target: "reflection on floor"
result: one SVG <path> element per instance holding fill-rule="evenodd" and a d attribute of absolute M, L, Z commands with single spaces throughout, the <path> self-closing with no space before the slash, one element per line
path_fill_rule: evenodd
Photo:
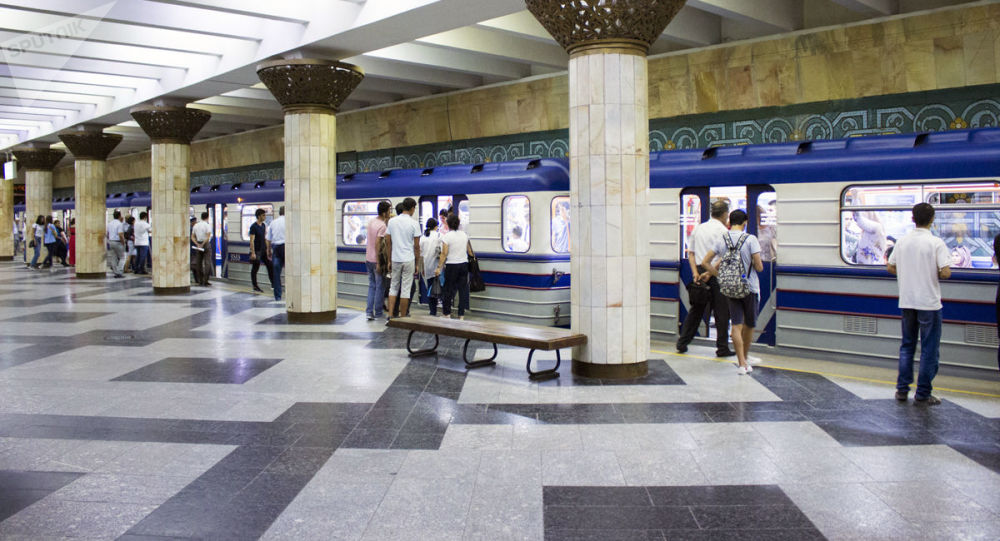
<path fill-rule="evenodd" d="M 711 357 L 711 349 L 693 347 L 688 355 L 665 354 L 651 363 L 651 376 L 640 381 L 614 382 L 572 377 L 567 368 L 560 379 L 534 384 L 525 377 L 523 349 L 500 348 L 497 367 L 466 371 L 461 359 L 461 341 L 443 339 L 437 356 L 408 359 L 405 334 L 342 308 L 334 325 L 287 324 L 282 304 L 217 284 L 182 297 L 151 297 L 148 278 L 78 283 L 68 271 L 36 272 L 8 264 L 0 267 L 0 300 L 0 539 L 185 539 L 893 539 L 1000 539 L 1000 396 L 941 392 L 945 404 L 931 409 L 893 400 L 891 385 L 762 366 L 747 377 Z M 837 374 L 851 373 L 853 366 L 835 364 Z"/>

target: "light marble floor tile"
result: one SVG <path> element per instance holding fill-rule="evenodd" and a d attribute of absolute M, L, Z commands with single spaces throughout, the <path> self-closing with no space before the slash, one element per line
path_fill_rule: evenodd
<path fill-rule="evenodd" d="M 709 484 L 707 478 L 702 472 L 693 456 L 693 452 L 688 450 L 636 450 L 632 451 L 615 451 L 626 483 L 631 486 L 666 486 L 689 485 L 704 485 Z"/>
<path fill-rule="evenodd" d="M 439 447 L 443 450 L 458 449 L 485 450 L 508 450 L 512 448 L 514 429 L 513 425 L 466 425 L 450 424 Z"/>
<path fill-rule="evenodd" d="M 487 483 L 477 483 L 466 523 L 463 539 L 471 541 L 475 540 L 490 541 L 526 541 L 533 540 L 542 541 L 544 534 L 543 499 L 541 485 L 527 484 L 506 485 Z"/>
<path fill-rule="evenodd" d="M 781 483 L 780 487 L 796 505 L 816 526 L 828 539 L 876 539 L 880 540 L 907 539 L 920 539 L 918 530 L 865 486 L 860 483 L 833 484 L 827 483 Z"/>
<path fill-rule="evenodd" d="M 41 539 L 61 536 L 72 537 L 113 539 L 121 535 L 155 509 L 153 505 L 70 501 L 51 498 L 46 498 L 26 508 L 0 524 L 0 538 L 5 538 L 9 535 L 26 534 Z"/>
<path fill-rule="evenodd" d="M 939 445 L 875 447 L 854 447 L 844 448 L 841 452 L 877 481 L 896 481 L 964 479 L 973 480 L 987 478 L 996 479 L 998 475 L 947 446 Z"/>
<path fill-rule="evenodd" d="M 543 484 L 547 486 L 624 486 L 626 483 L 616 454 L 612 451 L 558 450 L 542 451 L 542 468 Z"/>
<path fill-rule="evenodd" d="M 486 450 L 480 452 L 480 462 L 477 479 L 477 485 L 542 485 L 542 456 L 545 451 L 535 450 L 503 451 L 494 451 Z"/>
<path fill-rule="evenodd" d="M 909 482 L 870 483 L 866 485 L 868 489 L 903 517 L 913 522 L 972 521 L 1000 521 L 1000 516 L 983 507 L 957 489 L 942 481 L 915 481 Z"/>
<path fill-rule="evenodd" d="M 461 539 L 465 528 L 475 486 L 475 480 L 399 478 L 393 482 L 378 508 L 363 536 L 364 540 L 401 539 Z"/>
<path fill-rule="evenodd" d="M 429 450 L 418 450 L 410 451 L 398 472 L 398 479 L 443 479 L 469 481 L 475 481 L 480 465 L 480 453 L 459 449 L 449 451 Z"/>
<path fill-rule="evenodd" d="M 575 425 L 516 425 L 513 432 L 513 448 L 520 450 L 529 449 L 552 450 L 583 450 L 579 427 Z"/>

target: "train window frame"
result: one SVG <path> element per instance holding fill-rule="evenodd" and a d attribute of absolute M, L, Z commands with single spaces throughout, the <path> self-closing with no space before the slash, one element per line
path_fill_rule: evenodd
<path fill-rule="evenodd" d="M 366 216 L 369 218 L 363 221 L 362 230 L 367 231 L 367 226 L 370 221 L 378 216 L 377 209 L 378 204 L 384 201 L 391 204 L 390 199 L 363 199 L 359 200 L 345 200 L 342 205 L 341 210 L 341 217 L 340 224 L 341 228 L 340 235 L 340 240 L 343 245 L 349 247 L 359 247 L 366 246 L 366 243 L 357 244 L 353 239 L 349 242 L 345 235 L 347 231 L 347 218 L 355 216 Z M 346 207 L 350 204 L 356 204 L 358 203 L 374 203 L 376 208 L 376 212 L 361 212 L 353 211 L 349 212 Z"/>
<path fill-rule="evenodd" d="M 937 237 L 942 238 L 955 258 L 961 259 L 952 264 L 952 269 L 975 272 L 993 272 L 998 268 L 992 261 L 992 248 L 988 251 L 988 255 L 974 256 L 964 242 L 956 246 L 951 245 L 948 237 L 943 236 L 938 228 L 948 222 L 939 219 L 950 213 L 1000 213 L 1000 179 L 984 178 L 961 181 L 938 181 L 852 184 L 845 186 L 839 195 L 838 220 L 839 229 L 838 248 L 840 259 L 849 267 L 872 268 L 884 267 L 887 261 L 890 248 L 886 246 L 880 263 L 859 263 L 848 258 L 847 229 L 846 218 L 860 212 L 887 213 L 900 214 L 899 219 L 888 222 L 892 224 L 904 223 L 903 232 L 895 236 L 896 241 L 914 228 L 911 220 L 913 204 L 856 204 L 846 201 L 849 195 L 855 197 L 866 189 L 882 190 L 895 188 L 901 190 L 917 191 L 917 202 L 929 202 L 933 195 L 944 193 L 949 186 L 958 189 L 953 195 L 973 195 L 986 191 L 993 191 L 991 203 L 968 201 L 940 203 L 940 198 L 934 203 L 935 221 L 931 229 Z M 972 230 L 967 226 L 961 238 L 979 240 L 976 236 L 967 236 Z M 888 237 L 894 237 L 885 227 L 880 216 L 879 222 Z M 992 238 L 1000 232 L 999 228 L 990 232 L 990 246 L 992 247 Z M 856 242 L 860 243 L 860 233 Z M 981 189 L 978 193 L 975 188 Z M 979 218 L 973 217 L 978 222 Z"/>
<path fill-rule="evenodd" d="M 266 212 L 265 217 L 265 223 L 270 224 L 274 214 L 274 205 L 269 203 L 264 203 L 260 204 L 246 204 L 240 205 L 240 237 L 242 241 L 249 242 L 249 229 L 256 220 L 255 215 L 257 209 L 264 208 Z M 248 209 L 252 210 L 248 215 Z M 248 223 L 247 218 L 250 218 Z"/>
<path fill-rule="evenodd" d="M 509 194 L 504 197 L 501 202 L 501 247 L 505 253 L 522 254 L 530 252 L 531 246 L 531 198 L 526 194 Z M 507 236 L 507 213 L 506 211 L 508 202 L 514 198 L 520 198 L 527 203 L 528 214 L 527 217 L 527 231 L 523 231 L 521 238 L 526 241 L 526 248 L 523 250 L 514 250 L 508 249 Z"/>
<path fill-rule="evenodd" d="M 567 251 L 562 251 L 558 250 L 555 244 L 554 229 L 553 224 L 556 217 L 556 204 L 557 200 L 565 199 L 567 203 L 570 203 L 570 210 L 571 208 L 571 200 L 569 195 L 559 195 L 553 197 L 550 201 L 549 207 L 550 211 L 549 228 L 549 233 L 550 247 L 555 254 L 570 254 L 572 249 L 571 235 L 568 236 L 567 243 Z M 572 228 L 572 221 L 571 218 L 568 222 L 570 232 Z M 567 217 L 569 220 L 570 211 L 567 211 Z"/>

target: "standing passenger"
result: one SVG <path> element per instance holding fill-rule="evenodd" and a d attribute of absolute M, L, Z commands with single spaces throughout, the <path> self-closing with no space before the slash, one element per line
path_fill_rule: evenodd
<path fill-rule="evenodd" d="M 52 216 L 45 216 L 44 242 L 47 252 L 46 258 L 43 262 L 42 267 L 47 268 L 52 266 L 53 260 L 57 253 L 57 243 L 58 233 L 53 222 Z"/>
<path fill-rule="evenodd" d="M 429 217 L 424 235 L 420 240 L 420 251 L 423 257 L 423 277 L 427 291 L 429 310 L 431 316 L 437 316 L 438 294 L 433 290 L 436 282 L 440 291 L 439 273 L 437 271 L 439 264 L 439 256 L 441 249 L 441 234 L 437 231 L 438 223 L 436 219 Z"/>
<path fill-rule="evenodd" d="M 43 243 L 45 232 L 45 223 L 43 215 L 38 215 L 32 229 L 32 237 L 31 246 L 33 249 L 33 257 L 29 266 L 34 269 L 38 269 L 39 267 L 38 261 L 40 254 L 41 247 Z"/>
<path fill-rule="evenodd" d="M 249 234 L 250 240 L 250 259 L 252 263 L 251 274 L 250 272 L 253 290 L 257 292 L 264 292 L 259 286 L 257 280 L 257 275 L 260 265 L 264 264 L 268 274 L 269 281 L 274 288 L 273 267 L 271 261 L 268 257 L 265 244 L 267 227 L 265 223 L 266 211 L 259 207 L 255 212 L 255 223 L 250 226 Z"/>
<path fill-rule="evenodd" d="M 716 242 L 714 248 L 708 251 L 701 265 L 708 270 L 702 276 L 703 281 L 714 275 L 720 275 L 720 289 L 728 298 L 730 320 L 733 326 L 732 337 L 739 365 L 738 370 L 741 375 L 753 371 L 752 367 L 749 363 L 749 352 L 757 317 L 760 290 L 757 272 L 763 271 L 763 263 L 760 257 L 761 248 L 758 239 L 753 235 L 745 233 L 748 217 L 745 211 L 738 209 L 729 214 L 729 231 L 723 234 Z M 741 296 L 735 296 L 727 291 L 727 285 L 742 282 L 741 287 L 745 294 Z M 712 264 L 716 254 L 723 255 L 722 260 Z"/>
<path fill-rule="evenodd" d="M 125 228 L 124 230 L 126 242 L 126 248 L 128 257 L 124 268 L 126 272 L 134 272 L 134 264 L 136 256 L 134 229 L 135 220 L 134 216 L 129 215 L 125 221 Z"/>
<path fill-rule="evenodd" d="M 929 203 L 919 203 L 912 208 L 912 219 L 916 227 L 896 243 L 887 265 L 888 272 L 897 276 L 899 292 L 899 307 L 902 311 L 902 342 L 900 347 L 896 399 L 900 401 L 907 400 L 910 385 L 913 381 L 913 362 L 919 334 L 921 354 L 917 387 L 914 397 L 916 402 L 928 405 L 940 405 L 940 400 L 931 394 L 933 379 L 938 371 L 939 349 L 942 328 L 941 295 L 939 279 L 948 279 L 951 275 L 951 254 L 943 241 L 931 233 L 930 227 L 934 220 L 935 210 Z"/>
<path fill-rule="evenodd" d="M 125 243 L 123 228 L 122 216 L 119 210 L 113 211 L 113 219 L 108 223 L 107 227 L 106 236 L 108 244 L 108 248 L 106 253 L 108 266 L 109 266 L 115 278 L 123 278 L 122 265 L 124 263 Z"/>
<path fill-rule="evenodd" d="M 720 357 L 731 356 L 735 354 L 728 346 L 729 336 L 729 320 L 728 299 L 720 292 L 718 280 L 714 276 L 708 275 L 707 282 L 710 294 L 701 296 L 695 295 L 691 299 L 691 307 L 682 325 L 675 349 L 681 353 L 685 353 L 703 319 L 706 308 L 711 307 L 714 314 L 716 327 L 716 355 Z M 689 239 L 688 261 L 692 274 L 692 279 L 698 284 L 707 283 L 702 279 L 708 269 L 701 264 L 705 257 L 727 233 L 727 222 L 729 210 L 728 203 L 722 200 L 712 202 L 710 213 L 712 218 L 694 228 Z"/>
<path fill-rule="evenodd" d="M 444 268 L 445 280 L 442 309 L 444 317 L 450 317 L 454 296 L 457 291 L 459 295 L 458 319 L 462 320 L 466 311 L 469 307 L 469 257 L 474 255 L 466 233 L 459 229 L 460 221 L 457 215 L 450 213 L 447 219 L 449 230 L 442 238 L 442 250 L 437 271 L 439 274 Z"/>
<path fill-rule="evenodd" d="M 76 237 L 75 218 L 71 218 L 69 228 L 68 251 L 68 261 L 70 265 L 75 265 L 75 251 Z"/>
<path fill-rule="evenodd" d="M 275 301 L 280 301 L 282 297 L 281 273 L 285 262 L 285 208 L 283 205 L 279 207 L 279 217 L 273 220 L 266 232 L 267 248 L 267 256 L 272 262 L 272 272 L 273 279 L 272 284 Z"/>
<path fill-rule="evenodd" d="M 210 249 L 212 236 L 212 226 L 208 223 L 209 213 L 204 211 L 201 215 L 201 221 L 194 225 L 192 232 L 192 240 L 195 245 L 196 253 L 196 258 L 193 265 L 197 283 L 202 286 L 209 286 L 209 276 L 213 274 L 212 269 L 214 266 L 214 255 Z"/>
<path fill-rule="evenodd" d="M 381 201 L 377 207 L 378 216 L 370 220 L 366 227 L 366 268 L 369 280 L 366 307 L 366 314 L 368 322 L 384 316 L 383 278 L 385 270 L 379 263 L 379 253 L 382 247 L 392 205 L 387 201 Z"/>
<path fill-rule="evenodd" d="M 139 216 L 139 221 L 134 224 L 134 242 L 137 255 L 134 261 L 134 265 L 133 272 L 137 274 L 146 274 L 146 266 L 149 255 L 149 236 L 151 228 L 148 222 L 148 212 L 142 211 Z"/>
<path fill-rule="evenodd" d="M 391 219 L 387 225 L 385 240 L 389 253 L 389 268 L 391 275 L 389 295 L 389 306 L 394 308 L 397 296 L 400 303 L 398 312 L 400 317 L 407 317 L 413 285 L 414 272 L 421 273 L 423 264 L 420 255 L 420 247 L 419 240 L 421 233 L 419 224 L 412 218 L 417 202 L 411 198 L 407 198 L 401 203 L 402 213 Z"/>

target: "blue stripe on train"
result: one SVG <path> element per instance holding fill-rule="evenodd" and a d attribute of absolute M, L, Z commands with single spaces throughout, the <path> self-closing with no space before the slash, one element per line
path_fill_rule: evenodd
<path fill-rule="evenodd" d="M 885 317 L 899 317 L 898 299 L 894 297 L 883 297 L 820 292 L 791 291 L 778 289 L 777 303 L 778 309 L 841 313 L 851 315 Z M 945 300 L 943 304 L 943 319 L 953 322 L 992 325 L 996 320 L 994 304 L 953 300 Z"/>

